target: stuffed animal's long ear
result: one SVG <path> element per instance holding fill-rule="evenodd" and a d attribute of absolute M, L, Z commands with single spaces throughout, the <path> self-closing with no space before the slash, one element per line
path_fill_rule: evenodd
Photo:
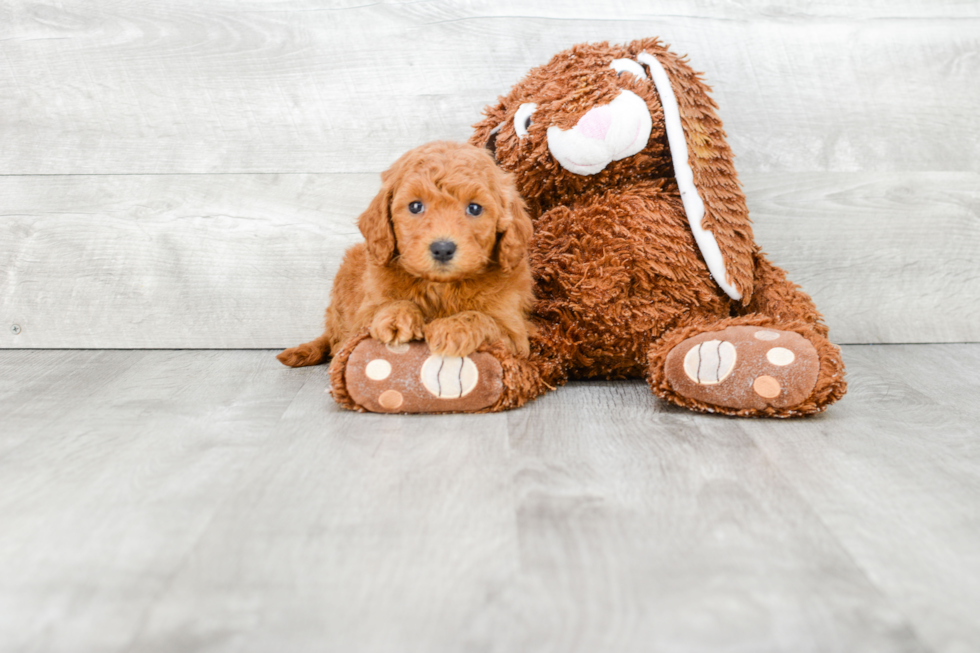
<path fill-rule="evenodd" d="M 382 188 L 358 219 L 358 228 L 365 239 L 368 255 L 376 264 L 384 266 L 392 261 L 396 252 L 396 241 L 391 216 L 391 204 L 393 192 L 393 187 L 390 170 L 382 175 Z"/>
<path fill-rule="evenodd" d="M 717 106 L 708 94 L 710 89 L 684 61 L 654 40 L 631 43 L 630 49 L 635 52 L 637 61 L 649 67 L 664 109 L 664 118 L 675 172 L 685 209 L 698 245 L 712 275 L 726 293 L 733 299 L 747 305 L 753 293 L 755 245 L 747 207 L 733 163 L 733 154 L 727 143 L 721 121 L 715 112 Z M 676 107 L 671 115 L 671 103 Z"/>
<path fill-rule="evenodd" d="M 511 188 L 507 191 L 506 212 L 497 225 L 498 238 L 497 243 L 497 259 L 503 270 L 508 271 L 515 269 L 527 255 L 528 243 L 533 233 L 533 226 L 527 212 L 526 205 L 516 189 Z"/>

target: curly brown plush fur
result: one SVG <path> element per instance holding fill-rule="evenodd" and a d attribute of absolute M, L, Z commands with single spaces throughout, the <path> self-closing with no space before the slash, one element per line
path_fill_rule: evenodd
<path fill-rule="evenodd" d="M 737 415 L 782 417 L 818 413 L 843 395 L 846 389 L 840 351 L 826 339 L 827 330 L 811 299 L 769 262 L 753 239 L 748 213 L 716 107 L 699 75 L 656 39 L 644 39 L 622 46 L 603 43 L 578 45 L 533 70 L 494 106 L 488 107 L 470 142 L 490 148 L 501 167 L 514 175 L 535 223 L 530 255 L 537 296 L 530 360 L 511 366 L 509 397 L 496 408 L 515 407 L 570 378 L 605 378 L 646 377 L 659 398 L 693 409 Z M 668 352 L 694 335 L 721 331 L 732 325 L 750 325 L 803 335 L 815 349 L 819 367 L 812 390 L 797 405 L 754 409 L 726 407 L 682 396 L 664 371 Z M 596 174 L 577 174 L 564 167 L 549 148 L 549 129 L 571 130 L 590 109 L 609 104 L 625 89 L 643 99 L 653 121 L 650 136 L 641 152 L 612 162 Z M 656 57 L 668 75 L 676 96 L 695 185 L 705 205 L 702 227 L 713 233 L 724 261 L 726 280 L 741 294 L 737 300 L 725 294 L 709 272 L 684 210 L 671 157 L 661 97 L 647 76 L 612 69 L 613 60 L 642 60 L 641 52 Z M 522 106 L 537 105 L 529 120 L 514 120 Z"/>
<path fill-rule="evenodd" d="M 486 118 L 475 126 L 472 144 L 488 148 L 502 168 L 512 174 L 535 222 L 530 254 L 536 298 L 528 359 L 516 356 L 498 343 L 485 343 L 479 348 L 500 362 L 503 391 L 483 412 L 518 407 L 571 378 L 646 378 L 657 397 L 694 410 L 741 416 L 799 416 L 821 412 L 847 390 L 840 350 L 827 340 L 827 329 L 811 299 L 766 258 L 754 241 L 748 213 L 716 107 L 701 77 L 656 39 L 643 39 L 621 47 L 604 43 L 577 45 L 532 71 L 505 96 L 485 110 Z M 335 397 L 346 407 L 362 409 L 345 390 L 344 365 L 356 343 L 342 350 L 331 367 Z"/>

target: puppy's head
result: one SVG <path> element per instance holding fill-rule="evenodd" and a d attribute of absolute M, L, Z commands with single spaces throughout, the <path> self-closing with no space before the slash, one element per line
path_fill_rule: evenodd
<path fill-rule="evenodd" d="M 412 275 L 435 281 L 453 281 L 477 276 L 496 266 L 510 271 L 524 259 L 532 228 L 524 204 L 509 175 L 498 168 L 492 157 L 485 149 L 461 143 L 435 142 L 410 150 L 382 175 L 382 189 L 359 219 L 359 227 L 365 238 L 369 255 L 378 265 L 398 265 Z"/>

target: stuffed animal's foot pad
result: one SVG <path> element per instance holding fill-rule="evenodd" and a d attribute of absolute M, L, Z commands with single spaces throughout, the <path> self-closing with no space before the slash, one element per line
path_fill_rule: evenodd
<path fill-rule="evenodd" d="M 366 339 L 355 347 L 346 365 L 345 378 L 349 395 L 358 405 L 371 412 L 404 413 L 473 412 L 493 405 L 503 392 L 501 364 L 491 354 L 478 352 L 465 357 L 446 357 L 433 355 L 425 342 L 415 342 L 399 345 L 386 345 L 374 339 Z"/>
<path fill-rule="evenodd" d="M 815 387 L 819 368 L 819 360 L 815 349 L 809 341 L 797 333 L 762 327 L 740 326 L 700 334 L 685 340 L 671 350 L 666 359 L 665 375 L 672 388 L 680 395 L 708 404 L 737 409 L 789 408 L 804 401 Z"/>

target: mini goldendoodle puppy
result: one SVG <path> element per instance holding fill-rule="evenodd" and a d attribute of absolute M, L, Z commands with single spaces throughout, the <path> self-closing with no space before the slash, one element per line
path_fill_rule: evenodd
<path fill-rule="evenodd" d="M 485 344 L 501 343 L 516 355 L 528 356 L 528 315 L 533 303 L 533 283 L 527 259 L 527 244 L 533 229 L 522 200 L 509 175 L 498 168 L 487 150 L 462 143 L 432 142 L 407 152 L 382 174 L 382 188 L 357 223 L 366 241 L 348 249 L 333 285 L 324 334 L 312 341 L 283 351 L 277 357 L 285 366 L 298 367 L 323 363 L 350 338 L 368 327 L 371 337 L 393 349 L 424 338 L 432 355 L 464 358 Z"/>

